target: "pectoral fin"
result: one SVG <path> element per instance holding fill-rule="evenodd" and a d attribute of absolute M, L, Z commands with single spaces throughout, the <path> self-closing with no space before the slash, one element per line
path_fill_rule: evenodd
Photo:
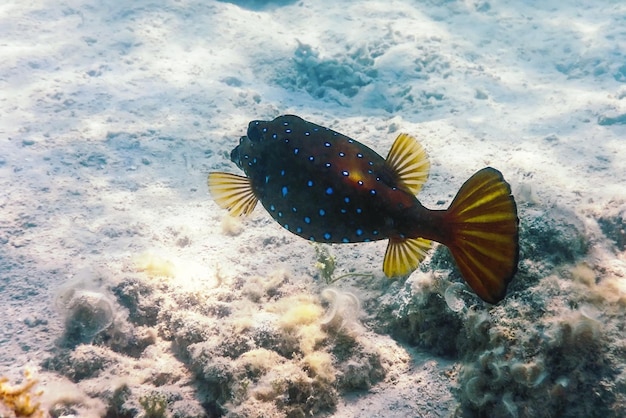
<path fill-rule="evenodd" d="M 211 172 L 208 177 L 208 184 L 209 190 L 214 199 L 219 206 L 229 211 L 231 215 L 236 216 L 247 215 L 253 211 L 258 201 L 257 197 L 254 195 L 249 178 L 233 174 L 221 172 Z"/>

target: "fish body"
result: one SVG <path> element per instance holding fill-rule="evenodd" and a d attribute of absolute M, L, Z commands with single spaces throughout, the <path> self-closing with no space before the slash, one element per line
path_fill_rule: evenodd
<path fill-rule="evenodd" d="M 402 236 L 398 223 L 420 206 L 414 195 L 399 187 L 400 179 L 385 163 L 385 159 L 366 146 L 344 135 L 293 116 L 286 115 L 269 122 L 261 121 L 251 121 L 248 134 L 231 153 L 231 160 L 244 171 L 250 180 L 254 194 L 272 217 L 287 230 L 312 241 L 334 243 L 364 242 Z"/>
<path fill-rule="evenodd" d="M 451 249 L 462 273 L 470 285 L 484 300 L 494 303 L 503 298 L 508 284 L 517 269 L 518 247 L 518 221 L 515 203 L 508 185 L 496 169 L 486 168 L 478 172 L 464 185 L 448 210 L 428 210 L 414 197 L 427 179 L 429 164 L 425 151 L 415 139 L 405 133 L 398 136 L 386 159 L 362 143 L 330 129 L 304 120 L 294 115 L 283 115 L 271 121 L 251 121 L 246 134 L 231 152 L 231 160 L 245 173 L 246 177 L 217 172 L 209 174 L 209 187 L 218 204 L 236 215 L 251 213 L 258 200 L 273 218 L 287 230 L 311 241 L 331 243 L 352 243 L 388 239 L 389 243 L 383 265 L 384 272 L 389 276 L 403 275 L 413 270 L 425 256 L 432 240 L 442 243 Z"/>

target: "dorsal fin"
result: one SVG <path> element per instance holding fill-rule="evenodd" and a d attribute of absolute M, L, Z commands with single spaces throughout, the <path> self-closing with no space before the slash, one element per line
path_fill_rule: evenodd
<path fill-rule="evenodd" d="M 430 165 L 426 152 L 420 143 L 413 137 L 402 132 L 395 140 L 390 150 L 386 160 L 387 165 L 396 173 L 405 189 L 409 191 L 414 195 L 418 193 L 428 177 Z"/>
<path fill-rule="evenodd" d="M 254 195 L 250 181 L 247 177 L 221 172 L 211 172 L 208 177 L 208 184 L 209 190 L 214 199 L 219 206 L 229 211 L 231 215 L 236 216 L 247 215 L 253 211 L 258 201 L 257 197 Z"/>
<path fill-rule="evenodd" d="M 422 238 L 410 239 L 404 239 L 390 238 L 383 262 L 383 270 L 386 276 L 390 277 L 406 275 L 416 269 L 419 264 L 425 257 L 431 245 L 431 241 Z"/>

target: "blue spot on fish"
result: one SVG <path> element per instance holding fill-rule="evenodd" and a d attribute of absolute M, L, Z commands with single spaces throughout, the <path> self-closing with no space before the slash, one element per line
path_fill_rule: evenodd
<path fill-rule="evenodd" d="M 283 186 L 281 190 L 282 196 L 282 197 L 286 197 L 288 193 L 288 189 L 287 186 Z"/>
<path fill-rule="evenodd" d="M 320 209 L 319 211 L 319 215 L 321 216 L 324 216 L 326 213 L 324 209 Z"/>
<path fill-rule="evenodd" d="M 304 217 L 304 222 L 308 224 L 312 223 L 311 222 L 311 218 L 309 217 Z"/>
<path fill-rule="evenodd" d="M 325 192 L 326 192 L 327 195 L 332 195 L 334 191 L 332 187 L 328 187 Z"/>
<path fill-rule="evenodd" d="M 331 236 L 331 234 L 327 232 L 324 234 L 324 238 L 327 240 L 330 240 Z"/>

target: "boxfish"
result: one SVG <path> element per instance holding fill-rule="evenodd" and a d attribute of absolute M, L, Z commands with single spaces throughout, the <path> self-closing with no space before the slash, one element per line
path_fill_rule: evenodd
<path fill-rule="evenodd" d="M 259 202 L 284 229 L 310 241 L 326 243 L 350 243 L 389 240 L 383 262 L 383 271 L 387 277 L 403 276 L 412 272 L 426 256 L 433 240 L 448 247 L 463 278 L 478 296 L 487 302 L 495 304 L 505 297 L 507 287 L 517 270 L 519 254 L 517 207 L 509 185 L 498 170 L 488 167 L 479 170 L 464 183 L 446 211 L 426 209 L 416 197 L 428 177 L 430 165 L 425 149 L 413 136 L 403 133 L 397 137 L 385 159 L 365 145 L 347 136 L 294 115 L 282 115 L 271 121 L 251 121 L 245 134 L 230 154 L 231 161 L 244 172 L 245 176 L 222 172 L 211 172 L 208 177 L 209 191 L 218 205 L 236 216 L 250 214 Z"/>

